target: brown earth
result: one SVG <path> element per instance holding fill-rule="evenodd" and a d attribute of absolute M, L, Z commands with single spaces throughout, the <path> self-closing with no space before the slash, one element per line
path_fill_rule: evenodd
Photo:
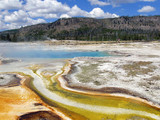
<path fill-rule="evenodd" d="M 54 113 L 53 113 L 49 111 L 40 111 L 36 112 L 28 113 L 19 117 L 18 120 L 62 120 L 59 116 Z"/>

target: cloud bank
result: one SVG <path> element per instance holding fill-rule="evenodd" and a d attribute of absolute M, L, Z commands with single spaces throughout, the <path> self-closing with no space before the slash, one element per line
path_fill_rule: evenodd
<path fill-rule="evenodd" d="M 25 0 L 25 2 L 21 0 L 0 0 L 0 30 L 13 29 L 19 28 L 23 26 L 31 25 L 40 23 L 44 23 L 49 19 L 67 18 L 79 16 L 84 17 L 103 18 L 111 18 L 118 17 L 118 15 L 107 12 L 105 12 L 100 8 L 94 8 L 89 12 L 83 10 L 76 5 L 75 5 L 72 7 L 68 6 L 67 4 L 63 4 L 63 3 L 56 0 Z M 95 3 L 101 5 L 106 5 L 106 3 L 102 2 L 97 1 L 99 0 L 94 0 Z"/>
<path fill-rule="evenodd" d="M 99 5 L 100 6 L 111 5 L 115 7 L 115 6 L 119 6 L 121 4 L 131 3 L 140 2 L 153 2 L 157 0 L 104 0 L 106 1 L 98 0 L 88 0 L 91 4 L 92 5 Z"/>
<path fill-rule="evenodd" d="M 139 12 L 143 12 L 148 13 L 146 12 L 151 12 L 155 11 L 155 8 L 151 6 L 145 6 L 143 7 L 137 11 Z"/>

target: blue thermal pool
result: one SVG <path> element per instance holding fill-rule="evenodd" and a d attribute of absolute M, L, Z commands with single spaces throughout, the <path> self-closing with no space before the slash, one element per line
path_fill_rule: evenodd
<path fill-rule="evenodd" d="M 2 57 L 9 58 L 66 58 L 83 57 L 99 57 L 110 56 L 107 52 L 95 51 L 81 51 L 65 50 L 49 50 L 37 49 L 29 48 L 25 49 L 20 47 L 18 48 L 14 48 L 16 47 L 12 48 L 12 46 L 10 49 L 2 50 L 1 49 L 0 54 Z"/>

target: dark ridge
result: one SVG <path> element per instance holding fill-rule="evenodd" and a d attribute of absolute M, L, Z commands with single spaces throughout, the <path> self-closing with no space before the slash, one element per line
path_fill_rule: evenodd
<path fill-rule="evenodd" d="M 57 115 L 49 111 L 37 111 L 39 112 L 34 112 L 23 115 L 18 118 L 18 120 L 62 120 L 62 118 L 61 118 Z"/>
<path fill-rule="evenodd" d="M 46 23 L 34 25 L 29 26 L 20 28 L 20 29 L 4 31 L 5 32 L 0 32 L 0 41 L 9 41 L 13 42 L 24 41 L 30 41 L 45 40 L 49 39 L 66 40 L 79 40 L 100 41 L 102 40 L 107 41 L 111 40 L 111 41 L 119 39 L 124 40 L 136 40 L 143 41 L 160 40 L 160 16 L 135 16 L 131 17 L 125 16 L 121 16 L 123 17 L 115 18 L 98 19 L 90 18 L 76 18 L 60 19 L 52 23 Z"/>

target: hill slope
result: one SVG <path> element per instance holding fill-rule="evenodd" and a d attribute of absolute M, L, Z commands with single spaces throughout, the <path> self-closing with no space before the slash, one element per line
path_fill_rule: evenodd
<path fill-rule="evenodd" d="M 16 30 L 5 31 L 0 33 L 0 40 L 17 41 L 32 41 L 48 39 L 52 39 L 52 38 L 60 40 L 70 40 L 101 40 L 115 40 L 119 38 L 125 40 L 149 40 L 160 39 L 160 16 L 151 16 L 147 17 L 143 16 L 136 16 L 134 17 L 125 17 L 113 18 L 103 19 L 83 18 L 76 18 L 60 19 L 52 23 L 41 24 L 24 27 Z"/>

